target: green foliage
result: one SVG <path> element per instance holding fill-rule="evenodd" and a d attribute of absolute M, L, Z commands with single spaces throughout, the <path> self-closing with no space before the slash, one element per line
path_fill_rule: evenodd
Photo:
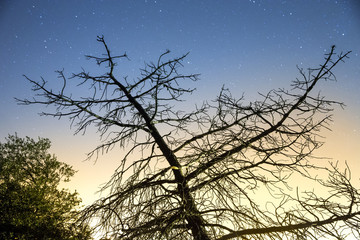
<path fill-rule="evenodd" d="M 0 239 L 90 239 L 90 232 L 87 226 L 77 225 L 78 212 L 76 208 L 81 201 L 76 191 L 72 193 L 64 189 L 59 190 L 58 187 L 61 182 L 67 182 L 75 173 L 71 166 L 65 163 L 58 161 L 55 156 L 48 153 L 51 143 L 49 139 L 40 138 L 36 141 L 28 137 L 24 138 L 20 138 L 16 135 L 10 135 L 5 143 L 0 143 L 0 216 Z"/>

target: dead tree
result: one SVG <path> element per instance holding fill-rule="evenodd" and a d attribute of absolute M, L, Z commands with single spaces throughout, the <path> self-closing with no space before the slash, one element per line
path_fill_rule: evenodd
<path fill-rule="evenodd" d="M 198 240 L 217 239 L 317 239 L 321 237 L 334 237 L 340 239 L 348 234 L 359 237 L 359 192 L 351 183 L 349 170 L 343 172 L 333 163 L 330 168 L 323 167 L 312 153 L 322 145 L 319 139 L 322 130 L 328 128 L 334 106 L 343 104 L 325 98 L 317 93 L 316 87 L 320 81 L 336 79 L 332 70 L 340 62 L 347 58 L 350 52 L 336 55 L 333 46 L 318 68 L 304 70 L 299 68 L 300 77 L 293 82 L 291 90 L 281 89 L 272 90 L 265 94 L 260 94 L 260 100 L 248 103 L 231 95 L 228 89 L 222 88 L 216 100 L 196 107 L 191 111 L 176 110 L 185 94 L 193 93 L 194 89 L 183 88 L 187 81 L 198 81 L 198 74 L 185 75 L 178 72 L 186 55 L 168 60 L 169 50 L 161 55 L 156 62 L 145 65 L 138 78 L 130 80 L 126 77 L 119 79 L 114 72 L 118 61 L 126 59 L 127 55 L 113 56 L 103 37 L 98 37 L 98 41 L 105 47 L 104 57 L 86 56 L 109 69 L 103 75 L 94 76 L 84 70 L 71 78 L 80 80 L 80 87 L 90 87 L 92 92 L 89 96 L 77 98 L 68 92 L 67 86 L 68 80 L 62 71 L 57 71 L 64 87 L 57 91 L 48 88 L 45 80 L 35 81 L 26 77 L 34 86 L 36 97 L 30 100 L 18 100 L 23 104 L 42 104 L 56 107 L 55 111 L 41 114 L 47 116 L 68 117 L 76 127 L 76 133 L 84 131 L 91 125 L 95 125 L 103 138 L 103 143 L 91 152 L 89 156 L 120 146 L 125 150 L 118 167 L 105 188 L 111 192 L 108 196 L 100 199 L 84 210 L 84 219 L 96 219 L 99 228 L 114 239 L 194 239 Z M 293 176 L 312 183 L 323 189 L 323 194 L 317 194 L 315 189 L 295 190 L 290 184 Z M 319 171 L 327 173 L 329 177 L 320 179 L 316 177 Z"/>

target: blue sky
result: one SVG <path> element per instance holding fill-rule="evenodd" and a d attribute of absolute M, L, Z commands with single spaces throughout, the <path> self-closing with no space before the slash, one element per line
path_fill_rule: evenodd
<path fill-rule="evenodd" d="M 24 98 L 32 96 L 31 87 L 22 75 L 38 80 L 41 75 L 55 88 L 59 83 L 55 70 L 64 69 L 67 76 L 74 72 L 80 72 L 82 67 L 92 72 L 103 71 L 94 63 L 85 59 L 84 55 L 102 55 L 102 46 L 96 42 L 96 35 L 104 35 L 112 52 L 118 54 L 127 53 L 131 61 L 119 62 L 118 76 L 136 77 L 145 61 L 153 61 L 168 48 L 172 51 L 172 57 L 191 52 L 184 64 L 184 72 L 201 74 L 201 80 L 194 85 L 198 90 L 196 94 L 188 99 L 190 105 L 215 98 L 221 86 L 226 85 L 236 96 L 244 93 L 248 100 L 255 99 L 257 92 L 265 92 L 273 88 L 288 87 L 293 79 L 299 76 L 296 67 L 316 67 L 321 64 L 325 53 L 335 44 L 338 51 L 353 51 L 346 63 L 338 66 L 335 71 L 338 81 L 321 86 L 322 93 L 346 104 L 345 110 L 337 109 L 332 133 L 327 131 L 323 153 L 341 161 L 348 160 L 356 173 L 360 173 L 359 161 L 360 149 L 360 51 L 360 3 L 356 0 L 341 1 L 327 0 L 278 1 L 216 0 L 137 0 L 99 1 L 53 0 L 49 1 L 19 0 L 1 0 L 0 5 L 0 78 L 0 139 L 17 132 L 19 136 L 48 137 L 53 143 L 52 152 L 62 161 L 68 162 L 79 170 L 71 186 L 79 191 L 87 204 L 93 199 L 92 193 L 98 189 L 99 184 L 106 181 L 116 166 L 117 151 L 105 156 L 95 162 L 83 162 L 86 154 L 100 142 L 95 130 L 91 130 L 84 136 L 73 136 L 74 129 L 70 129 L 70 123 L 65 119 L 41 118 L 37 113 L 48 110 L 41 106 L 18 106 L 13 97 Z M 74 94 L 87 95 L 86 89 L 73 88 Z"/>

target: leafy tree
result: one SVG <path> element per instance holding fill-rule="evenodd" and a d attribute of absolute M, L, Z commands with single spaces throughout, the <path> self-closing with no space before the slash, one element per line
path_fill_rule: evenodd
<path fill-rule="evenodd" d="M 98 37 L 98 41 L 105 47 L 105 53 L 102 57 L 86 56 L 101 65 L 105 64 L 107 71 L 102 75 L 95 76 L 84 70 L 71 78 L 80 80 L 80 86 L 93 91 L 86 97 L 68 93 L 68 80 L 62 71 L 58 71 L 59 77 L 63 82 L 63 87 L 58 91 L 49 88 L 45 80 L 35 81 L 26 77 L 34 86 L 37 97 L 31 100 L 18 100 L 24 104 L 41 104 L 55 106 L 57 111 L 42 113 L 47 116 L 68 117 L 76 126 L 76 133 L 85 131 L 88 126 L 95 125 L 104 138 L 103 143 L 91 152 L 88 157 L 119 145 L 125 152 L 118 168 L 105 188 L 110 189 L 110 195 L 100 199 L 84 211 L 84 219 L 93 218 L 98 220 L 100 228 L 115 239 L 194 239 L 198 240 L 219 239 L 314 239 L 334 237 L 340 239 L 348 234 L 359 238 L 359 191 L 351 185 L 349 170 L 342 172 L 334 163 L 329 167 L 323 167 L 323 163 L 313 157 L 313 152 L 321 146 L 319 136 L 322 130 L 328 127 L 334 105 L 342 105 L 317 94 L 316 88 L 320 82 L 334 79 L 333 69 L 340 62 L 346 59 L 350 52 L 336 56 L 333 46 L 320 67 L 306 71 L 299 68 L 300 78 L 294 81 L 291 90 L 279 89 L 260 95 L 260 100 L 246 104 L 244 99 L 234 97 L 223 87 L 215 101 L 195 107 L 193 111 L 176 110 L 185 95 L 195 90 L 181 87 L 180 81 L 197 81 L 198 74 L 181 74 L 179 70 L 186 55 L 171 59 L 165 59 L 169 54 L 169 50 L 161 55 L 156 62 L 145 65 L 137 79 L 119 78 L 115 76 L 116 60 L 127 59 L 127 54 L 113 57 L 103 37 Z M 321 187 L 322 191 L 308 190 L 302 192 L 294 190 L 291 186 L 294 177 Z"/>
<path fill-rule="evenodd" d="M 74 209 L 81 201 L 78 197 L 77 192 L 72 193 L 64 189 L 59 190 L 58 187 L 62 181 L 68 182 L 75 172 L 70 165 L 58 161 L 55 156 L 48 153 L 50 146 L 50 142 L 48 139 L 40 138 L 36 141 L 28 137 L 24 138 L 20 138 L 16 135 L 10 135 L 5 143 L 0 143 L 0 239 L 90 239 L 90 231 L 86 226 L 75 224 L 80 212 Z"/>

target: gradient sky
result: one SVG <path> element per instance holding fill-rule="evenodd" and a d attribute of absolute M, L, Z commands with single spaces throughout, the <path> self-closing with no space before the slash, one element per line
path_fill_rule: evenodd
<path fill-rule="evenodd" d="M 118 54 L 127 53 L 131 61 L 119 64 L 119 76 L 136 77 L 145 61 L 154 60 L 167 49 L 172 50 L 172 56 L 190 52 L 185 64 L 184 72 L 201 73 L 201 81 L 196 83 L 197 93 L 189 99 L 189 104 L 214 99 L 223 84 L 239 97 L 244 92 L 247 99 L 254 99 L 257 92 L 266 92 L 273 88 L 288 87 L 291 81 L 299 76 L 296 67 L 316 67 L 321 64 L 325 53 L 335 44 L 338 52 L 352 50 L 350 57 L 345 63 L 338 66 L 335 71 L 338 81 L 321 85 L 321 92 L 332 99 L 345 102 L 348 107 L 336 110 L 332 132 L 324 132 L 326 145 L 318 153 L 342 162 L 347 160 L 352 169 L 354 180 L 359 181 L 360 167 L 360 43 L 360 2 L 356 0 L 295 0 L 291 1 L 269 0 L 187 0 L 120 0 L 116 1 L 72 0 L 0 0 L 0 142 L 8 135 L 17 132 L 19 136 L 48 137 L 53 143 L 51 150 L 59 159 L 72 165 L 79 171 L 70 184 L 70 189 L 78 189 L 86 205 L 90 203 L 97 197 L 93 194 L 112 174 L 122 153 L 116 150 L 94 161 L 83 161 L 88 153 L 100 142 L 94 128 L 83 135 L 74 136 L 68 120 L 40 117 L 37 113 L 48 110 L 41 106 L 18 106 L 13 97 L 27 98 L 32 96 L 31 86 L 22 75 L 26 75 L 33 79 L 43 77 L 56 87 L 58 82 L 55 70 L 64 68 L 66 76 L 70 76 L 72 72 L 80 72 L 82 67 L 90 71 L 99 71 L 97 64 L 85 59 L 84 54 L 99 55 L 103 53 L 101 45 L 96 42 L 96 35 L 104 35 L 112 52 Z M 74 93 L 86 96 L 87 92 L 73 89 Z"/>

